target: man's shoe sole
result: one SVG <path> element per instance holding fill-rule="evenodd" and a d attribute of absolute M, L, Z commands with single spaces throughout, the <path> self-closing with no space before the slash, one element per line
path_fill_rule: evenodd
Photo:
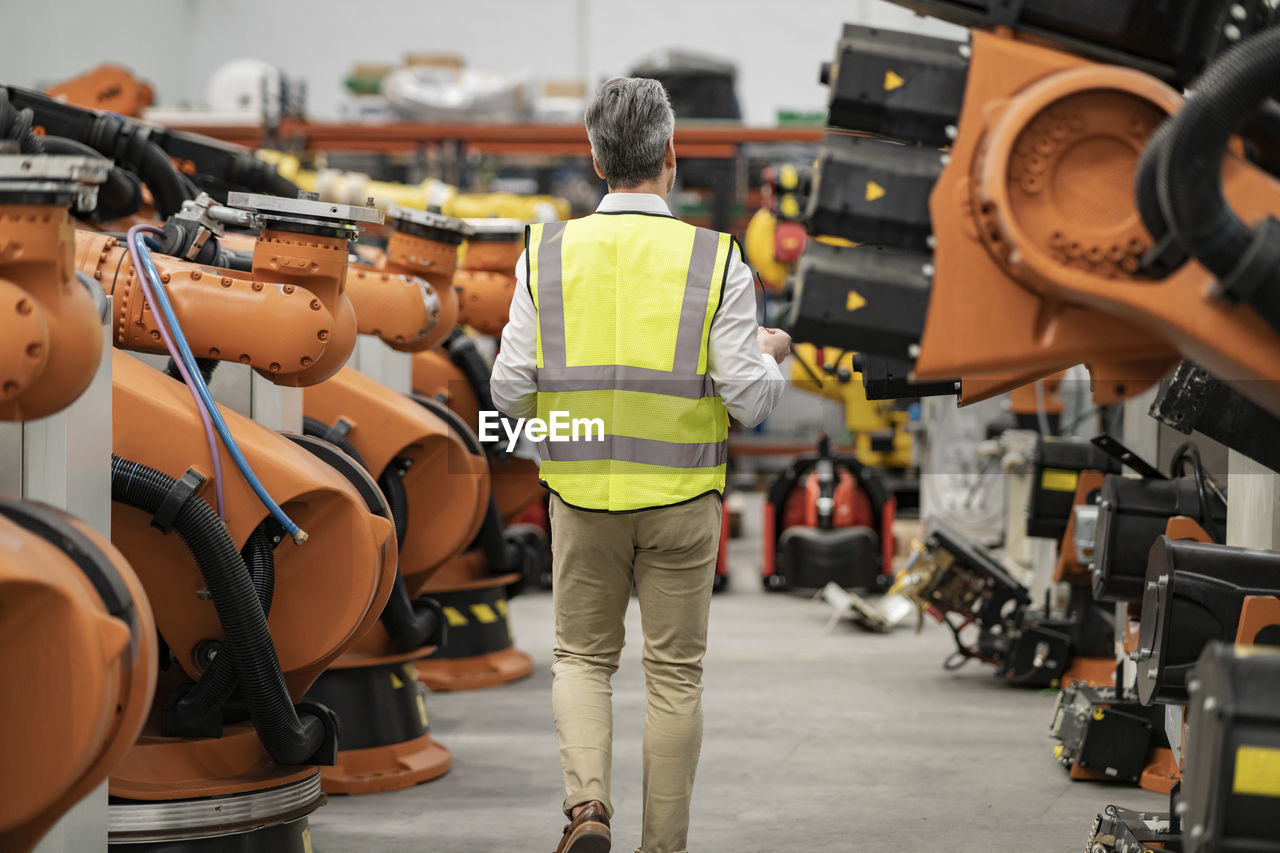
<path fill-rule="evenodd" d="M 611 839 L 609 827 L 603 823 L 593 822 L 584 823 L 573 832 L 567 844 L 564 848 L 564 853 L 609 853 L 611 846 Z"/>

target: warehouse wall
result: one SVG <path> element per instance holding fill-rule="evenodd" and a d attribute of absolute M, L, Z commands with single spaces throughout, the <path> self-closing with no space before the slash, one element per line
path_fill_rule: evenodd
<path fill-rule="evenodd" d="M 397 61 L 406 51 L 462 54 L 472 67 L 558 78 L 584 77 L 591 82 L 626 71 L 633 62 L 659 46 L 706 51 L 738 62 L 740 96 L 747 121 L 768 125 L 781 107 L 820 108 L 826 91 L 817 83 L 818 63 L 831 57 L 842 22 L 862 22 L 941 34 L 959 32 L 940 22 L 922 19 L 880 0 L 474 0 L 447 3 L 442 0 L 306 0 L 297 3 L 256 0 L 114 0 L 106 5 L 90 0 L 44 0 L 23 5 L 22 15 L 10 15 L 0 39 L 0 82 L 43 86 L 107 60 L 123 62 L 154 84 L 161 104 L 201 103 L 207 76 L 224 60 L 244 56 L 269 60 L 308 81 L 310 113 L 318 117 L 337 115 L 342 95 L 339 83 L 354 63 Z"/>
<path fill-rule="evenodd" d="M 81 0 L 44 0 L 20 3 L 15 0 L 0 4 L 8 13 L 0 30 L 0 83 L 42 88 L 110 60 L 127 65 L 139 75 L 150 80 L 161 94 L 188 97 L 193 89 L 200 91 L 208 72 L 200 66 L 199 56 L 218 62 L 223 54 L 173 38 L 175 33 L 186 31 L 191 11 L 203 0 L 111 0 L 110 4 Z"/>

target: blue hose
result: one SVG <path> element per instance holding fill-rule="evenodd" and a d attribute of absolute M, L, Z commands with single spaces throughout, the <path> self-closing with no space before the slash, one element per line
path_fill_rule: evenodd
<path fill-rule="evenodd" d="M 284 528 L 296 544 L 302 544 L 308 535 L 297 526 L 269 494 L 248 463 L 231 433 L 214 401 L 178 321 L 151 256 L 146 237 L 140 233 L 135 241 L 144 268 L 143 272 L 149 279 L 155 294 L 157 305 L 187 367 L 197 391 L 208 409 L 216 430 L 228 452 L 246 480 L 267 510 Z"/>

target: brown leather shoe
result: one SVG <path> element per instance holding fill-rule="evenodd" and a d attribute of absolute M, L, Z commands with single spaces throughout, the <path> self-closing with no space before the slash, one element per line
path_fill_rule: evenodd
<path fill-rule="evenodd" d="M 608 853 L 611 846 L 611 839 L 608 815 L 602 803 L 593 800 L 565 827 L 562 840 L 555 853 Z"/>

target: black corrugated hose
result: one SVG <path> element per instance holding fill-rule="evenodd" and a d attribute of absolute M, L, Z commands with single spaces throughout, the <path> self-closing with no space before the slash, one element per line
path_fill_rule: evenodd
<path fill-rule="evenodd" d="M 19 110 L 11 103 L 8 90 L 0 86 L 0 139 L 16 140 L 19 144 L 19 152 L 25 154 L 38 154 L 44 151 L 41 139 L 34 132 L 34 112 L 29 108 Z"/>
<path fill-rule="evenodd" d="M 473 390 L 481 411 L 491 411 L 495 409 L 490 388 L 491 371 L 469 336 L 460 329 L 455 329 L 446 339 L 443 346 L 453 363 L 464 375 Z"/>
<path fill-rule="evenodd" d="M 384 628 L 392 641 L 399 650 L 408 651 L 430 644 L 438 644 L 442 627 L 441 612 L 425 600 L 414 602 L 410 600 L 402 573 L 398 566 L 394 585 L 381 616 Z M 387 501 L 396 530 L 398 547 L 402 547 L 407 530 L 408 501 L 396 460 L 392 460 L 376 481 Z"/>
<path fill-rule="evenodd" d="M 142 155 L 137 162 L 132 164 L 152 194 L 158 217 L 163 220 L 179 211 L 184 201 L 195 198 L 198 193 L 185 177 L 180 173 L 166 154 L 157 144 L 148 142 L 145 147 Z"/>
<path fill-rule="evenodd" d="M 1149 137 L 1136 167 L 1135 184 L 1135 201 L 1141 219 L 1154 240 L 1153 249 L 1143 260 L 1144 272 L 1163 279 L 1187 261 L 1187 253 L 1178 242 L 1176 235 L 1172 235 L 1160 204 L 1157 175 L 1172 128 L 1172 122 L 1166 119 Z"/>
<path fill-rule="evenodd" d="M 139 177 L 112 164 L 106 182 L 99 188 L 96 208 L 93 213 L 101 221 L 109 221 L 129 216 L 137 212 L 143 201 Z M 91 147 L 75 140 L 53 136 L 46 136 L 41 139 L 45 153 L 83 156 L 101 159 L 109 159 Z"/>
<path fill-rule="evenodd" d="M 1257 232 L 1236 215 L 1223 195 L 1221 169 L 1228 141 L 1275 91 L 1280 80 L 1280 27 L 1271 27 L 1250 37 L 1215 59 L 1197 80 L 1182 109 L 1169 122 L 1167 141 L 1157 149 L 1157 191 L 1164 220 L 1183 248 L 1224 284 L 1228 299 L 1239 270 L 1244 270 L 1254 257 L 1253 249 L 1266 249 L 1258 243 L 1275 243 L 1274 239 L 1259 240 L 1264 224 Z M 1263 263 L 1267 283 L 1254 283 L 1271 290 L 1276 284 L 1274 264 Z"/>
<path fill-rule="evenodd" d="M 183 736 L 202 732 L 209 717 L 216 715 L 220 718 L 222 708 L 230 697 L 237 684 L 236 665 L 230 652 L 219 654 L 212 659 L 199 680 L 173 702 L 173 712 L 179 725 L 174 731 L 161 731 L 167 736 Z M 274 549 L 261 524 L 249 538 L 241 552 L 251 577 L 264 616 L 269 615 L 274 595 Z"/>
<path fill-rule="evenodd" d="M 173 524 L 200 570 L 208 588 L 225 635 L 224 651 L 230 653 L 257 733 L 271 757 L 281 764 L 321 763 L 317 753 L 331 751 L 337 723 L 308 713 L 300 716 L 291 701 L 258 595 L 243 559 L 223 524 L 209 504 L 194 494 L 181 505 Z M 148 466 L 112 455 L 112 500 L 155 514 L 176 483 L 172 477 Z"/>
<path fill-rule="evenodd" d="M 495 574 L 505 573 L 514 571 L 524 573 L 525 550 L 523 546 L 507 538 L 496 501 L 491 495 L 484 520 L 476 538 L 476 544 L 480 545 L 485 555 L 488 565 Z"/>
<path fill-rule="evenodd" d="M 195 361 L 206 384 L 209 383 L 220 362 L 216 359 L 208 358 L 196 357 Z M 172 357 L 168 361 L 164 372 L 172 378 L 180 382 L 184 381 L 176 363 Z"/>

